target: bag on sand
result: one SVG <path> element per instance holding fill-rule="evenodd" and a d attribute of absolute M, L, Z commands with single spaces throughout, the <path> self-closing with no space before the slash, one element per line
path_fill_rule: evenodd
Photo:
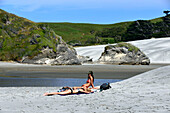
<path fill-rule="evenodd" d="M 100 87 L 100 91 L 106 90 L 110 88 L 111 88 L 110 83 L 103 83 Z"/>

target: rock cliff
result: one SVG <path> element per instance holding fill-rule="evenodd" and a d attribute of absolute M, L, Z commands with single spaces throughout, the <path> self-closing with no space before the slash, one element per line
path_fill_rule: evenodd
<path fill-rule="evenodd" d="M 104 51 L 98 61 L 99 63 L 112 64 L 122 64 L 139 65 L 149 65 L 150 63 L 150 61 L 148 57 L 137 48 L 134 46 L 130 44 L 126 43 L 119 43 L 116 45 L 112 45 L 106 46 Z"/>
<path fill-rule="evenodd" d="M 60 65 L 65 65 L 80 64 L 80 62 L 78 58 L 77 59 L 77 54 L 75 50 L 70 46 L 69 46 L 63 41 L 61 37 L 56 34 L 55 33 L 49 26 L 47 26 L 33 22 L 24 18 L 16 16 L 16 15 L 9 13 L 0 9 L 0 61 L 15 61 L 23 63 L 43 64 Z"/>
<path fill-rule="evenodd" d="M 57 52 L 55 52 L 51 49 L 49 47 L 43 48 L 39 54 L 30 59 L 28 56 L 22 58 L 21 62 L 23 63 L 36 64 L 41 64 L 56 65 L 77 65 L 81 64 L 80 60 L 77 58 L 77 54 L 75 50 L 70 48 L 67 44 L 61 43 L 62 44 L 58 44 L 57 48 Z"/>

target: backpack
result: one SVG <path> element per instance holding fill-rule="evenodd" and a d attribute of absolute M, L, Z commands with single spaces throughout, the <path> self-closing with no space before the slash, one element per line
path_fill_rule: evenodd
<path fill-rule="evenodd" d="M 110 87 L 111 89 L 110 83 L 103 83 L 100 87 L 100 91 L 109 89 Z"/>

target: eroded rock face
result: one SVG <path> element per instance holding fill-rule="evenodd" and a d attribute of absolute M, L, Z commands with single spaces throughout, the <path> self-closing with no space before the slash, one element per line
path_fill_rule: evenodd
<path fill-rule="evenodd" d="M 77 55 L 77 56 L 81 63 L 93 63 L 92 57 L 91 59 L 89 56 L 83 56 Z"/>
<path fill-rule="evenodd" d="M 149 65 L 150 63 L 150 61 L 148 57 L 138 49 L 139 50 L 131 50 L 127 47 L 123 46 L 122 47 L 118 47 L 114 45 L 108 45 L 110 46 L 106 46 L 104 51 L 98 61 L 99 63 L 112 64 L 122 64 L 137 65 Z"/>
<path fill-rule="evenodd" d="M 77 54 L 75 50 L 69 47 L 68 46 L 67 44 L 63 43 L 57 45 L 57 52 L 54 52 L 53 49 L 48 48 L 48 47 L 43 49 L 40 54 L 39 54 L 33 58 L 32 59 L 28 57 L 23 57 L 22 63 L 38 64 L 58 65 L 79 65 L 81 64 L 78 58 L 77 59 Z"/>

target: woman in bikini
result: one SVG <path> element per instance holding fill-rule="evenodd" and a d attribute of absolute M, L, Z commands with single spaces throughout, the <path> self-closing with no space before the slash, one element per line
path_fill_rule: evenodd
<path fill-rule="evenodd" d="M 57 95 L 57 94 L 62 95 L 69 94 L 73 94 L 81 92 L 85 93 L 89 93 L 93 92 L 91 89 L 100 89 L 96 87 L 94 87 L 94 83 L 93 85 L 94 81 L 94 76 L 92 71 L 89 71 L 88 76 L 88 81 L 87 79 L 86 83 L 79 87 L 72 87 L 74 88 L 67 87 L 68 89 L 64 91 L 60 92 L 45 93 L 44 96 Z M 90 89 L 89 87 L 92 86 L 92 88 Z"/>
<path fill-rule="evenodd" d="M 84 93 L 88 93 L 86 94 L 93 92 L 91 89 L 87 88 L 86 89 L 82 88 L 72 89 L 74 88 L 67 87 L 67 89 L 63 91 L 59 92 L 45 93 L 44 96 L 48 96 L 57 95 L 64 95 L 71 94 Z"/>
<path fill-rule="evenodd" d="M 79 87 L 73 87 L 73 89 L 82 88 L 84 88 L 85 89 L 90 87 L 91 85 L 93 89 L 98 89 L 96 88 L 95 88 L 93 82 L 94 84 L 94 76 L 92 71 L 89 71 L 88 76 L 88 81 L 87 79 L 86 83 Z"/>

